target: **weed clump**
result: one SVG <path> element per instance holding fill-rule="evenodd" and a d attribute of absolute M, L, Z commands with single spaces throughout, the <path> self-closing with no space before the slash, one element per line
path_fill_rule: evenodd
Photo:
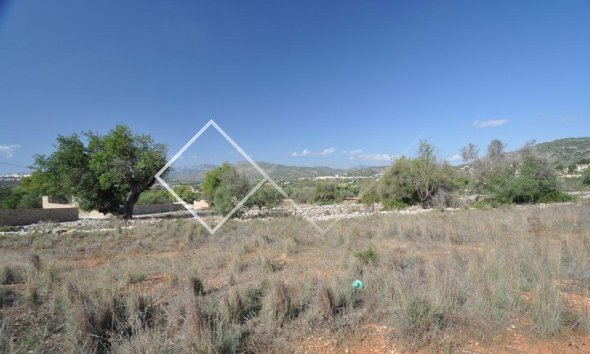
<path fill-rule="evenodd" d="M 371 264 L 376 264 L 379 258 L 379 256 L 375 249 L 371 247 L 368 248 L 362 251 L 355 253 L 355 255 L 362 263 L 366 265 Z"/>

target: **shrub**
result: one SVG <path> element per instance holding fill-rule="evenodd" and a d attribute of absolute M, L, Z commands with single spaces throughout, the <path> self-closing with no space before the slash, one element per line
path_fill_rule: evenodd
<path fill-rule="evenodd" d="M 332 182 L 319 181 L 321 182 L 316 183 L 312 197 L 312 202 L 318 204 L 329 204 L 341 201 L 342 199 L 339 194 L 337 184 Z"/>
<path fill-rule="evenodd" d="M 388 210 L 402 210 L 408 207 L 409 206 L 405 203 L 395 199 L 389 198 L 384 200 L 383 201 L 383 207 Z"/>
<path fill-rule="evenodd" d="M 566 193 L 559 191 L 552 191 L 540 197 L 539 200 L 540 203 L 546 203 L 565 202 L 569 202 L 574 201 L 577 199 L 575 197 Z"/>
<path fill-rule="evenodd" d="M 6 191 L 0 198 L 0 208 L 11 209 L 34 208 L 41 208 L 42 206 L 40 192 L 31 189 L 29 181 L 31 177 L 26 177 L 16 186 Z"/>
<path fill-rule="evenodd" d="M 315 304 L 317 313 L 320 319 L 324 321 L 332 319 L 335 313 L 336 309 L 336 305 L 333 293 L 329 287 L 322 283 L 317 290 L 315 298 Z"/>
<path fill-rule="evenodd" d="M 221 186 L 222 182 L 222 175 L 233 168 L 229 163 L 225 162 L 223 165 L 213 169 L 208 172 L 205 176 L 203 181 L 200 186 L 200 189 L 205 197 L 209 202 L 211 204 L 213 204 L 216 190 Z"/>
<path fill-rule="evenodd" d="M 269 183 L 265 183 L 248 199 L 247 204 L 249 206 L 257 206 L 261 211 L 263 207 L 272 207 L 278 204 L 284 197 L 271 185 Z"/>
<path fill-rule="evenodd" d="M 28 258 L 30 263 L 34 269 L 38 272 L 41 270 L 42 265 L 40 257 L 38 254 L 33 253 L 31 254 L 30 254 Z"/>
<path fill-rule="evenodd" d="M 13 290 L 6 287 L 0 286 L 0 308 L 11 306 L 15 303 L 17 299 L 17 295 Z"/>
<path fill-rule="evenodd" d="M 312 203 L 313 199 L 314 189 L 313 187 L 306 186 L 304 187 L 300 187 L 292 188 L 290 193 L 289 195 L 295 202 L 300 203 Z"/>
<path fill-rule="evenodd" d="M 101 296 L 101 294 L 92 294 L 84 292 L 71 284 L 67 287 L 70 306 L 68 306 L 70 313 L 69 319 L 73 335 L 79 346 L 84 347 L 86 351 L 100 353 L 106 353 L 110 351 L 111 347 L 110 341 L 112 334 L 118 333 L 126 327 L 127 323 L 126 319 L 127 313 L 127 309 L 120 294 L 112 294 L 108 296 Z"/>
<path fill-rule="evenodd" d="M 193 191 L 191 187 L 192 186 L 184 185 L 179 185 L 174 187 L 174 192 L 183 200 L 188 203 L 192 203 L 199 198 L 199 194 L 194 192 Z"/>
<path fill-rule="evenodd" d="M 143 205 L 152 204 L 163 204 L 170 203 L 173 197 L 168 191 L 164 190 L 148 190 L 143 192 L 142 192 L 138 200 L 137 204 Z"/>
<path fill-rule="evenodd" d="M 276 281 L 274 284 L 270 292 L 266 296 L 263 301 L 263 306 L 262 310 L 264 313 L 266 319 L 269 323 L 283 325 L 285 321 L 291 317 L 292 312 L 291 304 L 292 302 L 289 290 L 283 281 Z"/>
<path fill-rule="evenodd" d="M 362 185 L 360 190 L 359 201 L 364 204 L 370 205 L 373 210 L 374 204 L 380 201 L 380 197 L 378 191 L 378 181 L 369 181 Z"/>
<path fill-rule="evenodd" d="M 9 266 L 5 266 L 0 273 L 0 284 L 7 285 L 11 284 L 15 284 L 21 282 L 22 280 L 20 276 L 13 268 Z"/>
<path fill-rule="evenodd" d="M 416 295 L 402 302 L 400 318 L 400 328 L 404 334 L 415 337 L 419 339 L 424 338 L 427 334 L 437 332 L 445 327 L 445 320 L 444 313 L 430 302 L 429 300 L 423 297 Z"/>
<path fill-rule="evenodd" d="M 142 273 L 131 273 L 131 272 L 127 274 L 127 284 L 130 285 L 145 281 L 146 279 L 146 275 Z"/>
<path fill-rule="evenodd" d="M 355 255 L 362 263 L 366 265 L 369 264 L 374 264 L 378 262 L 379 256 L 375 249 L 371 247 L 368 248 L 362 251 L 355 253 Z"/>
<path fill-rule="evenodd" d="M 462 182 L 458 177 L 453 168 L 444 162 L 440 162 L 436 159 L 434 147 L 425 141 L 421 141 L 419 151 L 419 156 L 414 159 L 400 158 L 391 166 L 386 171 L 380 180 L 378 190 L 382 201 L 392 199 L 397 200 L 407 204 L 420 204 L 424 207 L 428 206 L 433 196 L 440 190 L 445 190 L 450 192 L 456 190 Z"/>
<path fill-rule="evenodd" d="M 220 182 L 216 187 L 213 196 L 213 206 L 216 212 L 222 215 L 225 215 L 235 208 L 238 202 L 239 202 L 251 191 L 252 187 L 245 175 L 241 173 L 232 166 L 228 164 L 229 167 L 224 167 L 223 171 L 218 177 Z M 239 216 L 242 211 L 239 209 L 232 215 Z"/>
<path fill-rule="evenodd" d="M 590 185 L 590 167 L 589 167 L 583 172 L 582 177 L 582 183 L 586 185 Z"/>
<path fill-rule="evenodd" d="M 517 154 L 509 155 L 502 153 L 487 154 L 488 156 L 474 163 L 475 186 L 482 192 L 490 195 L 501 203 L 515 203 L 520 204 L 537 203 L 542 200 L 549 201 L 559 201 L 567 198 L 558 193 L 558 180 L 555 171 L 552 167 L 550 161 L 536 154 L 530 145 L 526 145 Z"/>

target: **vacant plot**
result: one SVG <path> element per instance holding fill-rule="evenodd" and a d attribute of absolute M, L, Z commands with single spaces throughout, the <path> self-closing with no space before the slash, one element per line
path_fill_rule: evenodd
<path fill-rule="evenodd" d="M 435 211 L 427 214 L 370 216 L 340 221 L 326 236 L 319 236 L 306 221 L 290 217 L 264 220 L 231 221 L 212 237 L 193 220 L 164 220 L 151 224 L 113 223 L 110 228 L 95 232 L 70 231 L 60 234 L 0 235 L 0 352 L 114 352 L 118 353 L 267 352 L 481 352 L 589 352 L 590 348 L 588 311 L 590 280 L 590 204 L 563 204 L 559 205 L 482 210 Z M 350 285 L 358 278 L 365 287 L 357 290 Z"/>

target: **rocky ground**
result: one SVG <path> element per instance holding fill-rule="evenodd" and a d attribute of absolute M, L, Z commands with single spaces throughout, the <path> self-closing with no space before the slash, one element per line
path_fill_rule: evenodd
<path fill-rule="evenodd" d="M 271 209 L 261 209 L 255 208 L 249 209 L 239 217 L 240 222 L 255 219 L 263 219 L 282 216 L 294 216 L 313 221 L 326 221 L 340 219 L 350 219 L 374 215 L 409 215 L 427 213 L 435 209 L 424 209 L 418 206 L 414 206 L 401 210 L 386 210 L 379 202 L 373 206 L 355 203 L 342 203 L 329 205 L 314 205 L 302 204 L 295 207 L 287 205 Z M 15 227 L 9 230 L 0 232 L 0 234 L 42 234 L 46 233 L 59 234 L 76 231 L 83 232 L 101 232 L 112 231 L 118 228 L 124 229 L 131 228 L 139 224 L 151 224 L 174 218 L 190 218 L 191 214 L 185 211 L 145 215 L 129 220 L 122 220 L 112 217 L 82 215 L 80 220 L 71 222 L 45 222 L 29 225 Z M 207 224 L 214 225 L 223 218 L 211 214 L 207 211 L 199 214 L 207 220 Z M 590 192 L 571 192 L 581 199 L 590 199 Z M 459 210 L 455 208 L 446 208 L 445 211 Z M 514 206 L 518 208 L 527 208 L 531 206 Z M 544 204 L 540 204 L 536 207 L 543 208 Z"/>

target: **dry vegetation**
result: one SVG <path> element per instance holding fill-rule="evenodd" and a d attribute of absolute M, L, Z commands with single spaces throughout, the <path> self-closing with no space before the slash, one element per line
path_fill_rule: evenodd
<path fill-rule="evenodd" d="M 587 351 L 589 322 L 587 310 L 590 277 L 590 204 L 564 204 L 541 207 L 509 207 L 492 210 L 438 211 L 426 214 L 373 216 L 341 221 L 325 236 L 318 235 L 305 221 L 292 218 L 230 222 L 212 237 L 192 220 L 163 220 L 158 223 L 125 227 L 124 222 L 111 232 L 0 236 L 0 352 L 114 352 L 118 353 L 267 352 L 322 352 L 369 351 L 475 352 L 528 351 L 536 342 L 549 341 L 548 351 Z M 351 288 L 353 279 L 362 279 L 366 286 L 361 291 Z"/>

